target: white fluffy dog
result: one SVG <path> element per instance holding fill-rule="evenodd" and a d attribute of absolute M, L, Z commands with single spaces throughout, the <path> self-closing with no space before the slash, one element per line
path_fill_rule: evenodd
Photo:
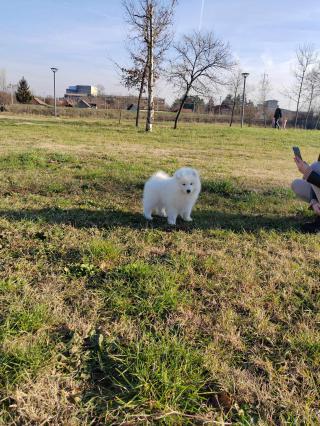
<path fill-rule="evenodd" d="M 199 195 L 201 188 L 201 184 L 198 172 L 194 169 L 185 167 L 176 171 L 172 177 L 161 171 L 156 172 L 145 184 L 143 197 L 144 213 L 145 219 L 152 220 L 152 213 L 168 218 L 168 222 L 171 226 L 176 224 L 176 220 L 179 214 L 185 221 L 192 221 L 191 214 L 192 209 Z"/>

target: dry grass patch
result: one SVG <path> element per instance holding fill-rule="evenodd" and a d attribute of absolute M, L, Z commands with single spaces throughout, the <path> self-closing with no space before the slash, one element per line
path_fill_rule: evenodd
<path fill-rule="evenodd" d="M 150 424 L 173 425 L 213 424 L 260 425 L 310 425 L 319 423 L 319 311 L 319 236 L 299 233 L 299 224 L 311 218 L 307 207 L 295 199 L 287 183 L 297 175 L 291 159 L 291 145 L 299 145 L 306 160 L 317 158 L 318 136 L 317 132 L 275 132 L 271 129 L 233 129 L 208 125 L 184 125 L 176 132 L 163 124 L 147 135 L 126 121 L 120 126 L 114 121 L 8 117 L 0 120 L 1 141 L 0 154 L 0 255 L 1 421 L 5 424 L 111 424 Z M 161 217 L 147 224 L 140 213 L 143 182 L 154 170 L 163 169 L 170 173 L 182 165 L 192 165 L 201 171 L 203 190 L 193 215 L 194 223 L 180 223 L 172 230 Z"/>

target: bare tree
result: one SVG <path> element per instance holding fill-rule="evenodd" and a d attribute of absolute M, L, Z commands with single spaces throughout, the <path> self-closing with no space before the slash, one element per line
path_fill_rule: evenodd
<path fill-rule="evenodd" d="M 169 78 L 171 82 L 183 92 L 180 105 L 175 119 L 174 128 L 176 129 L 180 114 L 184 104 L 191 90 L 199 95 L 207 95 L 210 87 L 225 84 L 225 82 L 222 78 L 221 73 L 226 70 L 230 70 L 233 65 L 230 56 L 230 50 L 229 45 L 223 42 L 214 36 L 212 32 L 203 32 L 195 31 L 188 35 L 184 35 L 179 43 L 174 46 L 177 55 L 174 61 L 171 61 L 171 66 Z"/>
<path fill-rule="evenodd" d="M 233 72 L 228 84 L 232 92 L 233 96 L 233 101 L 231 114 L 230 121 L 229 125 L 232 126 L 233 122 L 234 114 L 237 101 L 237 100 L 239 96 L 241 85 L 243 79 L 241 74 L 241 70 L 237 68 Z"/>
<path fill-rule="evenodd" d="M 9 104 L 10 102 L 10 98 L 11 100 L 10 94 L 4 91 L 0 90 L 0 106 Z"/>
<path fill-rule="evenodd" d="M 261 77 L 261 79 L 259 83 L 259 103 L 261 106 L 262 114 L 263 112 L 264 127 L 266 127 L 267 123 L 267 105 L 266 103 L 268 94 L 270 91 L 270 82 L 267 74 L 265 72 Z"/>
<path fill-rule="evenodd" d="M 130 53 L 131 59 L 133 64 L 131 68 L 121 68 L 122 77 L 121 79 L 124 86 L 129 89 L 138 89 L 139 92 L 138 97 L 136 116 L 136 127 L 139 127 L 139 122 L 142 96 L 145 91 L 147 72 L 147 66 L 145 58 L 141 54 L 135 53 L 132 50 Z M 154 79 L 158 78 L 156 72 L 154 75 Z"/>
<path fill-rule="evenodd" d="M 140 112 L 141 102 L 142 96 L 145 91 L 147 71 L 145 52 L 141 51 L 141 46 L 135 46 L 136 49 L 139 48 L 139 51 L 135 52 L 132 47 L 128 49 L 131 63 L 130 67 L 126 66 L 120 66 L 117 62 L 113 62 L 120 72 L 121 84 L 126 88 L 130 90 L 134 89 L 138 90 L 138 98 L 136 116 L 136 127 L 140 126 L 139 125 Z"/>
<path fill-rule="evenodd" d="M 310 66 L 316 62 L 317 56 L 314 46 L 310 44 L 305 44 L 300 46 L 299 46 L 296 52 L 297 61 L 296 68 L 294 73 L 296 81 L 296 90 L 293 91 L 296 93 L 296 104 L 295 125 L 296 129 L 298 119 L 299 109 L 302 94 L 304 86 L 305 78 Z"/>
<path fill-rule="evenodd" d="M 138 96 L 136 116 L 136 127 L 140 126 L 139 125 L 140 113 L 142 96 L 146 90 L 148 71 L 147 65 L 144 57 L 140 54 L 130 51 L 130 53 L 132 64 L 132 68 L 119 67 L 121 71 L 121 81 L 122 85 L 128 89 L 138 89 Z M 163 61 L 163 51 L 159 51 L 154 59 L 154 82 L 160 78 L 160 76 L 164 71 L 160 63 Z"/>
<path fill-rule="evenodd" d="M 320 108 L 318 108 L 318 116 L 316 120 L 316 122 L 314 128 L 316 130 L 317 130 L 320 122 Z"/>
<path fill-rule="evenodd" d="M 105 87 L 101 84 L 96 84 L 97 92 L 97 96 L 104 96 L 105 94 Z"/>
<path fill-rule="evenodd" d="M 308 105 L 308 106 L 305 123 L 305 129 L 307 129 L 308 124 L 308 120 L 312 109 L 313 103 L 320 93 L 320 63 L 317 68 L 312 69 L 307 75 L 306 73 L 305 82 L 305 94 L 307 99 Z"/>
<path fill-rule="evenodd" d="M 6 91 L 7 87 L 6 78 L 6 70 L 4 69 L 0 69 L 0 90 L 2 91 Z"/>
<path fill-rule="evenodd" d="M 124 85 L 129 89 L 135 88 L 139 87 L 139 92 L 137 105 L 136 122 L 136 127 L 140 126 L 139 125 L 141 102 L 142 94 L 144 93 L 145 89 L 147 69 L 146 64 L 142 69 L 140 68 L 122 69 Z"/>
<path fill-rule="evenodd" d="M 174 10 L 177 0 L 139 0 L 137 3 L 132 0 L 123 0 L 123 4 L 126 12 L 127 20 L 130 25 L 130 40 L 136 45 L 132 52 L 141 52 L 139 55 L 140 59 L 139 75 L 141 80 L 139 93 L 141 99 L 141 95 L 146 81 L 147 82 L 148 102 L 146 126 L 146 131 L 152 131 L 154 116 L 154 93 L 155 71 L 155 63 L 160 64 L 162 59 L 172 40 L 172 34 L 170 30 L 172 22 Z M 130 69 L 135 71 L 137 63 Z M 138 57 L 133 53 L 131 57 Z"/>

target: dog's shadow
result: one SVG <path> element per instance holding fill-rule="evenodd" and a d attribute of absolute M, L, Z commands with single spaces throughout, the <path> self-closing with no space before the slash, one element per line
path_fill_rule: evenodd
<path fill-rule="evenodd" d="M 193 222 L 186 222 L 178 218 L 176 226 L 167 225 L 167 218 L 156 217 L 151 221 L 147 221 L 141 214 L 117 210 L 94 210 L 75 208 L 71 209 L 51 208 L 45 208 L 43 209 L 0 210 L 0 217 L 13 221 L 30 221 L 38 223 L 59 224 L 69 225 L 78 228 L 91 228 L 93 227 L 106 229 L 118 227 L 122 227 L 134 229 L 144 229 L 153 228 L 162 230 L 167 232 L 178 231 L 192 232 L 196 230 L 229 230 L 235 232 L 258 232 L 261 230 L 274 230 L 278 232 L 287 232 L 291 230 L 298 230 L 302 220 L 298 217 L 271 216 L 223 212 L 214 210 L 196 211 L 193 214 Z"/>

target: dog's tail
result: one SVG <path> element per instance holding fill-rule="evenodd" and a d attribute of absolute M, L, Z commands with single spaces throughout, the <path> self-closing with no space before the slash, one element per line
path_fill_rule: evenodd
<path fill-rule="evenodd" d="M 168 179 L 169 177 L 170 176 L 166 173 L 162 171 L 158 171 L 154 174 L 153 174 L 152 178 L 161 179 L 161 180 L 164 179 Z"/>

